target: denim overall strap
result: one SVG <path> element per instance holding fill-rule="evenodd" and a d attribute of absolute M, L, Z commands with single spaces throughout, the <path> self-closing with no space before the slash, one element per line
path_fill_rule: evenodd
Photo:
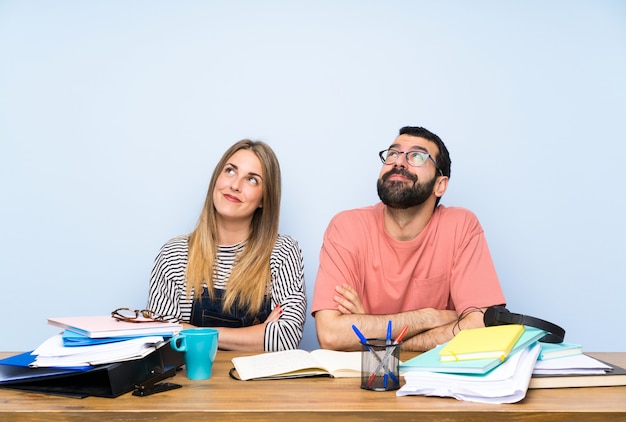
<path fill-rule="evenodd" d="M 271 303 L 270 296 L 266 295 L 260 311 L 255 315 L 249 315 L 246 309 L 242 309 L 238 304 L 233 304 L 229 313 L 223 311 L 224 289 L 214 289 L 215 296 L 212 300 L 208 294 L 208 289 L 205 287 L 200 298 L 194 299 L 190 323 L 200 327 L 222 327 L 237 328 L 255 325 L 264 322 L 271 312 Z"/>

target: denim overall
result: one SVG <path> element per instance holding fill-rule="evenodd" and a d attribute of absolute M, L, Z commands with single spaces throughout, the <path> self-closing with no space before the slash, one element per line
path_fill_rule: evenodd
<path fill-rule="evenodd" d="M 252 316 L 247 313 L 247 309 L 243 309 L 237 304 L 232 304 L 230 313 L 224 313 L 222 304 L 225 291 L 222 289 L 214 289 L 215 297 L 213 300 L 208 296 L 208 289 L 204 287 L 201 297 L 194 300 L 190 323 L 199 327 L 222 327 L 237 328 L 255 325 L 264 322 L 271 312 L 271 302 L 269 294 L 265 296 L 264 301 L 260 310 L 257 314 Z"/>

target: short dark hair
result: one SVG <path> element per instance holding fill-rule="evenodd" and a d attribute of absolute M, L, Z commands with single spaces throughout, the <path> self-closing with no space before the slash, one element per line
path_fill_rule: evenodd
<path fill-rule="evenodd" d="M 406 126 L 399 129 L 399 135 L 407 134 L 411 136 L 422 137 L 436 144 L 439 151 L 435 159 L 436 162 L 443 175 L 449 178 L 451 173 L 451 161 L 449 153 L 444 143 L 439 136 L 422 127 Z"/>

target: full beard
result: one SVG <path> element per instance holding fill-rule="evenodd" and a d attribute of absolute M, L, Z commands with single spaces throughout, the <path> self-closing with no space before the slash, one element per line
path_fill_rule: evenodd
<path fill-rule="evenodd" d="M 419 183 L 417 176 L 401 168 L 395 168 L 386 173 L 379 178 L 377 182 L 377 190 L 379 198 L 383 203 L 391 208 L 400 209 L 405 209 L 420 205 L 426 201 L 431 196 L 436 181 L 436 177 L 427 182 Z M 400 181 L 387 181 L 392 174 L 400 174 L 410 179 L 412 184 Z"/>

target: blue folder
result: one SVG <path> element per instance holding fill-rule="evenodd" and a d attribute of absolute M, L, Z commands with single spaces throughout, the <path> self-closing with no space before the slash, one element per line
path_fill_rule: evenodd
<path fill-rule="evenodd" d="M 15 381 L 32 380 L 51 377 L 54 376 L 81 373 L 93 368 L 92 366 L 72 367 L 42 367 L 32 368 L 29 366 L 37 357 L 30 352 L 26 352 L 0 360 L 0 384 L 10 383 Z"/>
<path fill-rule="evenodd" d="M 62 334 L 62 338 L 64 346 L 69 347 L 87 346 L 112 343 L 121 341 L 128 340 L 140 337 L 146 337 L 146 335 L 141 335 L 118 337 L 114 337 L 92 338 L 86 335 L 75 332 L 68 330 L 64 330 Z"/>

